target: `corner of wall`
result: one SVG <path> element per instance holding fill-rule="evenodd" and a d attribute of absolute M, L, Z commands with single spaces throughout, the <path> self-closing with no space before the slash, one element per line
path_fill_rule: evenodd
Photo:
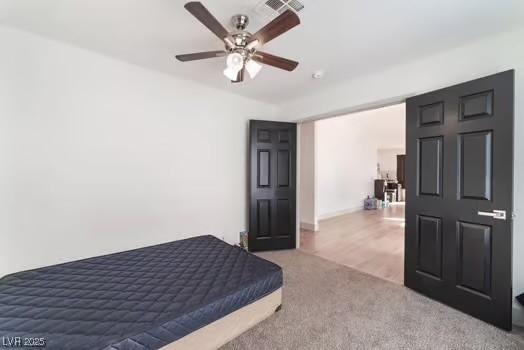
<path fill-rule="evenodd" d="M 304 230 L 316 232 L 317 231 L 319 231 L 319 227 L 318 222 L 312 223 L 310 223 L 302 221 L 301 223 L 300 221 L 300 228 Z"/>

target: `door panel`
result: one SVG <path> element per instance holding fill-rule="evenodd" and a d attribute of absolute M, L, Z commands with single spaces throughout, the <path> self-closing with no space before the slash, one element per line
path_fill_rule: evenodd
<path fill-rule="evenodd" d="M 257 208 L 258 236 L 263 237 L 270 237 L 271 227 L 271 201 L 269 200 L 261 199 L 257 201 Z"/>
<path fill-rule="evenodd" d="M 480 293 L 489 298 L 491 286 L 491 253 L 492 249 L 491 240 L 491 227 L 483 225 L 459 222 L 457 232 L 458 253 L 457 280 L 457 285 Z"/>
<path fill-rule="evenodd" d="M 290 163 L 289 150 L 277 150 L 277 174 L 278 184 L 277 182 L 278 187 L 289 187 L 289 177 Z"/>
<path fill-rule="evenodd" d="M 277 199 L 277 205 L 276 216 L 277 220 L 276 235 L 285 237 L 290 234 L 291 226 L 290 219 L 291 215 L 290 200 L 286 199 Z"/>
<path fill-rule="evenodd" d="M 257 170 L 258 176 L 257 175 L 258 181 L 258 187 L 270 187 L 270 150 L 257 150 L 258 160 L 258 166 Z"/>
<path fill-rule="evenodd" d="M 419 140 L 419 148 L 418 146 L 419 153 L 419 194 L 423 195 L 440 196 L 442 186 L 441 182 L 442 178 L 442 137 L 433 137 L 431 138 L 423 138 Z"/>
<path fill-rule="evenodd" d="M 417 254 L 418 258 L 417 271 L 431 275 L 436 278 L 441 279 L 442 277 L 442 227 L 441 218 L 430 217 L 421 215 L 418 218 L 417 236 L 418 244 L 418 250 Z"/>
<path fill-rule="evenodd" d="M 459 135 L 459 150 L 461 197 L 463 199 L 491 200 L 491 187 L 492 165 L 491 159 L 492 153 L 492 131 L 483 131 Z"/>
<path fill-rule="evenodd" d="M 439 102 L 428 105 L 422 106 L 421 105 L 419 115 L 419 126 L 428 126 L 438 124 L 442 124 L 444 116 L 443 102 Z"/>
<path fill-rule="evenodd" d="M 295 248 L 296 236 L 296 124 L 253 120 L 250 124 L 250 184 L 249 245 L 251 251 Z"/>
<path fill-rule="evenodd" d="M 473 118 L 484 117 L 488 117 L 492 116 L 493 108 L 493 90 L 489 91 L 483 92 L 467 96 L 460 97 L 460 120 L 465 120 Z"/>
<path fill-rule="evenodd" d="M 513 159 L 514 71 L 509 71 L 428 93 L 408 99 L 406 105 L 407 121 L 406 128 L 406 191 L 405 285 L 424 294 L 504 329 L 511 329 L 512 209 Z M 494 218 L 494 210 L 504 210 L 507 216 L 505 220 Z"/>

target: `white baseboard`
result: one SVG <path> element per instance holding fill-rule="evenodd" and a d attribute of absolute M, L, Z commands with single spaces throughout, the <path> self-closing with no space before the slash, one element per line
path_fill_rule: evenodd
<path fill-rule="evenodd" d="M 314 223 L 300 222 L 300 228 L 306 230 L 313 231 L 317 231 L 319 230 L 318 225 L 318 223 Z"/>
<path fill-rule="evenodd" d="M 322 220 L 338 216 L 355 212 L 364 209 L 363 206 L 359 206 L 357 207 L 349 208 L 342 210 L 334 212 L 327 213 L 319 215 L 319 220 Z"/>

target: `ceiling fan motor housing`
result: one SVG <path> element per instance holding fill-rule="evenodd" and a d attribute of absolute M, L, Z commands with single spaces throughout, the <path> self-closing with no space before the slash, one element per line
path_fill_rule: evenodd
<path fill-rule="evenodd" d="M 249 23 L 249 17 L 246 15 L 242 14 L 233 15 L 231 21 L 234 27 L 235 28 L 240 31 L 242 31 L 246 29 Z"/>
<path fill-rule="evenodd" d="M 233 16 L 231 20 L 232 24 L 237 30 L 231 34 L 234 40 L 235 47 L 240 47 L 242 48 L 246 46 L 251 35 L 246 29 L 249 22 L 249 18 L 247 15 L 240 14 Z"/>

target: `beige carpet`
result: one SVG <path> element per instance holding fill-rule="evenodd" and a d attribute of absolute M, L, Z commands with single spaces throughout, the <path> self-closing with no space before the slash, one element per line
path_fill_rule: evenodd
<path fill-rule="evenodd" d="M 411 291 L 404 287 L 356 271 L 300 251 L 280 251 L 260 254 L 261 256 L 282 266 L 284 271 L 283 308 L 277 313 L 226 345 L 222 349 L 269 349 L 448 349 L 524 349 L 524 338 L 515 334 L 505 332 Z"/>

